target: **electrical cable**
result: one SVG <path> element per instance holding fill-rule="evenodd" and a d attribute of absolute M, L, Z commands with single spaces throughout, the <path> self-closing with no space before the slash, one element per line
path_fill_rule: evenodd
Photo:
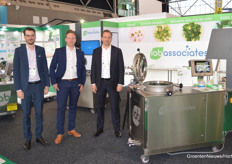
<path fill-rule="evenodd" d="M 219 151 L 213 152 L 185 152 L 171 153 L 166 153 L 169 155 L 174 155 L 187 154 L 199 154 L 197 153 L 202 154 L 210 154 L 217 153 L 223 150 L 224 148 L 224 143 L 222 147 Z"/>

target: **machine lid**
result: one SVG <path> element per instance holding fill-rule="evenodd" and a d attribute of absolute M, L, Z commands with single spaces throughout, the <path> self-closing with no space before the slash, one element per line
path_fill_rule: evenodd
<path fill-rule="evenodd" d="M 166 81 L 146 81 L 148 82 L 144 82 L 143 85 L 147 87 L 153 87 L 160 86 L 164 86 L 164 87 L 174 84 L 172 82 Z"/>
<path fill-rule="evenodd" d="M 166 81 L 148 81 L 143 83 L 144 87 L 144 91 L 147 92 L 155 94 L 168 94 L 166 93 L 172 94 L 174 90 L 174 86 L 175 86 L 172 82 Z"/>
<path fill-rule="evenodd" d="M 147 62 L 146 58 L 144 54 L 139 52 L 139 53 L 136 54 L 134 58 L 132 68 L 134 76 L 134 77 L 136 80 L 137 81 L 140 83 L 141 83 L 145 80 L 147 72 Z"/>

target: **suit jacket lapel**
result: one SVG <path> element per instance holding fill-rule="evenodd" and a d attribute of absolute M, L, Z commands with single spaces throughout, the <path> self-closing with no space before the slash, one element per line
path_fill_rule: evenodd
<path fill-rule="evenodd" d="M 23 61 L 25 62 L 25 67 L 24 67 L 26 72 L 27 78 L 28 81 L 29 79 L 29 65 L 28 58 L 27 49 L 26 45 L 24 46 L 23 47 L 23 55 L 22 53 L 23 57 Z"/>
<path fill-rule="evenodd" d="M 77 78 L 78 76 L 78 71 L 79 71 L 78 67 L 82 65 L 79 65 L 82 63 L 78 64 L 79 60 L 78 58 L 79 56 L 79 51 L 76 47 L 76 64 L 77 74 Z"/>
<path fill-rule="evenodd" d="M 112 64 L 113 59 L 114 55 L 112 55 L 114 51 L 113 50 L 113 46 L 111 44 L 111 52 L 110 56 L 111 54 L 110 63 L 110 75 L 111 77 Z"/>
<path fill-rule="evenodd" d="M 41 53 L 40 55 L 39 50 L 37 46 L 35 46 L 36 58 L 36 62 L 38 71 L 39 71 L 38 67 L 39 67 L 38 63 L 39 64 L 38 60 L 39 62 L 39 57 L 41 57 Z"/>
<path fill-rule="evenodd" d="M 78 53 L 78 49 L 76 47 L 76 66 L 78 66 L 78 58 L 79 54 Z"/>
<path fill-rule="evenodd" d="M 64 53 L 63 51 L 64 55 L 64 67 L 66 70 L 66 66 L 67 62 L 66 64 L 67 60 L 67 51 L 66 53 L 67 49 L 66 51 L 66 45 L 63 49 Z"/>
<path fill-rule="evenodd" d="M 28 70 L 29 70 L 29 65 L 28 58 L 27 49 L 26 45 L 22 47 L 24 48 L 23 49 L 24 53 L 23 52 L 25 64 Z"/>
<path fill-rule="evenodd" d="M 102 72 L 102 47 L 100 47 L 100 55 L 99 53 L 100 57 L 100 63 L 99 61 L 100 65 L 100 72 Z"/>

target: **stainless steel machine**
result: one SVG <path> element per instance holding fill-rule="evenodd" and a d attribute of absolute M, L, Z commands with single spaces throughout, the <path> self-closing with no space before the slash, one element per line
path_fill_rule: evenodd
<path fill-rule="evenodd" d="M 210 41 L 206 58 L 209 59 L 213 59 L 211 58 L 218 59 L 226 59 L 227 62 L 226 67 L 226 87 L 228 94 L 228 98 L 229 100 L 225 108 L 225 111 L 224 116 L 225 116 L 224 123 L 224 129 L 225 133 L 232 131 L 232 64 L 231 51 L 232 33 L 232 29 L 230 28 L 226 28 L 224 29 L 213 29 L 211 35 Z"/>
<path fill-rule="evenodd" d="M 129 135 L 128 142 L 129 146 L 136 145 L 142 152 L 141 159 L 143 163 L 149 162 L 149 155 L 172 152 L 189 149 L 210 146 L 217 146 L 224 143 L 224 132 L 223 128 L 224 122 L 224 106 L 227 102 L 225 89 L 219 91 L 213 90 L 203 91 L 197 88 L 189 87 L 183 87 L 183 85 L 176 85 L 171 82 L 163 81 L 151 81 L 142 83 L 146 76 L 147 66 L 146 67 L 147 62 L 145 56 L 140 52 L 135 56 L 132 68 L 134 72 L 134 76 L 139 83 L 136 85 L 130 87 L 129 100 Z"/>

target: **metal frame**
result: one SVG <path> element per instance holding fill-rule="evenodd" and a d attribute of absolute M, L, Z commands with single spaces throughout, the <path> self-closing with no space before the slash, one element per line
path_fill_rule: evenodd
<path fill-rule="evenodd" d="M 212 9 L 216 9 L 210 5 L 210 4 L 205 1 L 207 0 L 195 0 L 195 2 L 183 13 L 181 10 L 180 4 L 179 3 L 184 1 L 188 1 L 186 0 L 157 0 L 163 3 L 161 4 L 163 4 L 175 11 L 178 15 L 182 16 L 186 16 L 186 14 L 198 1 L 202 1 L 204 3 L 209 7 Z M 225 7 L 229 5 L 228 4 L 232 3 L 232 0 L 230 0 L 226 5 L 222 7 L 224 11 L 225 10 L 228 9 Z M 175 3 L 176 3 L 178 7 L 177 8 L 171 7 L 173 6 L 169 5 Z M 178 8 L 178 12 L 177 10 Z"/>
<path fill-rule="evenodd" d="M 41 25 L 40 27 L 43 27 L 50 24 L 51 23 L 55 21 L 61 21 L 58 23 L 54 25 L 59 25 L 65 23 L 63 22 L 75 23 L 80 21 L 66 20 L 56 18 L 46 23 Z"/>
<path fill-rule="evenodd" d="M 86 8 L 87 7 L 93 8 L 89 6 L 88 6 L 92 0 L 88 0 L 85 4 L 83 1 L 84 0 L 75 0 L 78 1 L 82 4 L 82 6 Z M 113 5 L 113 7 L 110 3 L 109 0 L 104 0 L 108 3 L 107 4 L 113 13 L 115 9 L 113 9 L 117 7 Z M 52 0 L 46 0 L 49 4 L 49 1 L 52 2 L 54 1 Z M 114 4 L 116 0 L 113 0 L 113 4 Z M 99 9 L 101 8 L 94 7 L 94 8 Z M 59 1 L 55 1 L 60 3 L 62 2 Z M 66 3 L 68 2 L 63 2 Z"/>

